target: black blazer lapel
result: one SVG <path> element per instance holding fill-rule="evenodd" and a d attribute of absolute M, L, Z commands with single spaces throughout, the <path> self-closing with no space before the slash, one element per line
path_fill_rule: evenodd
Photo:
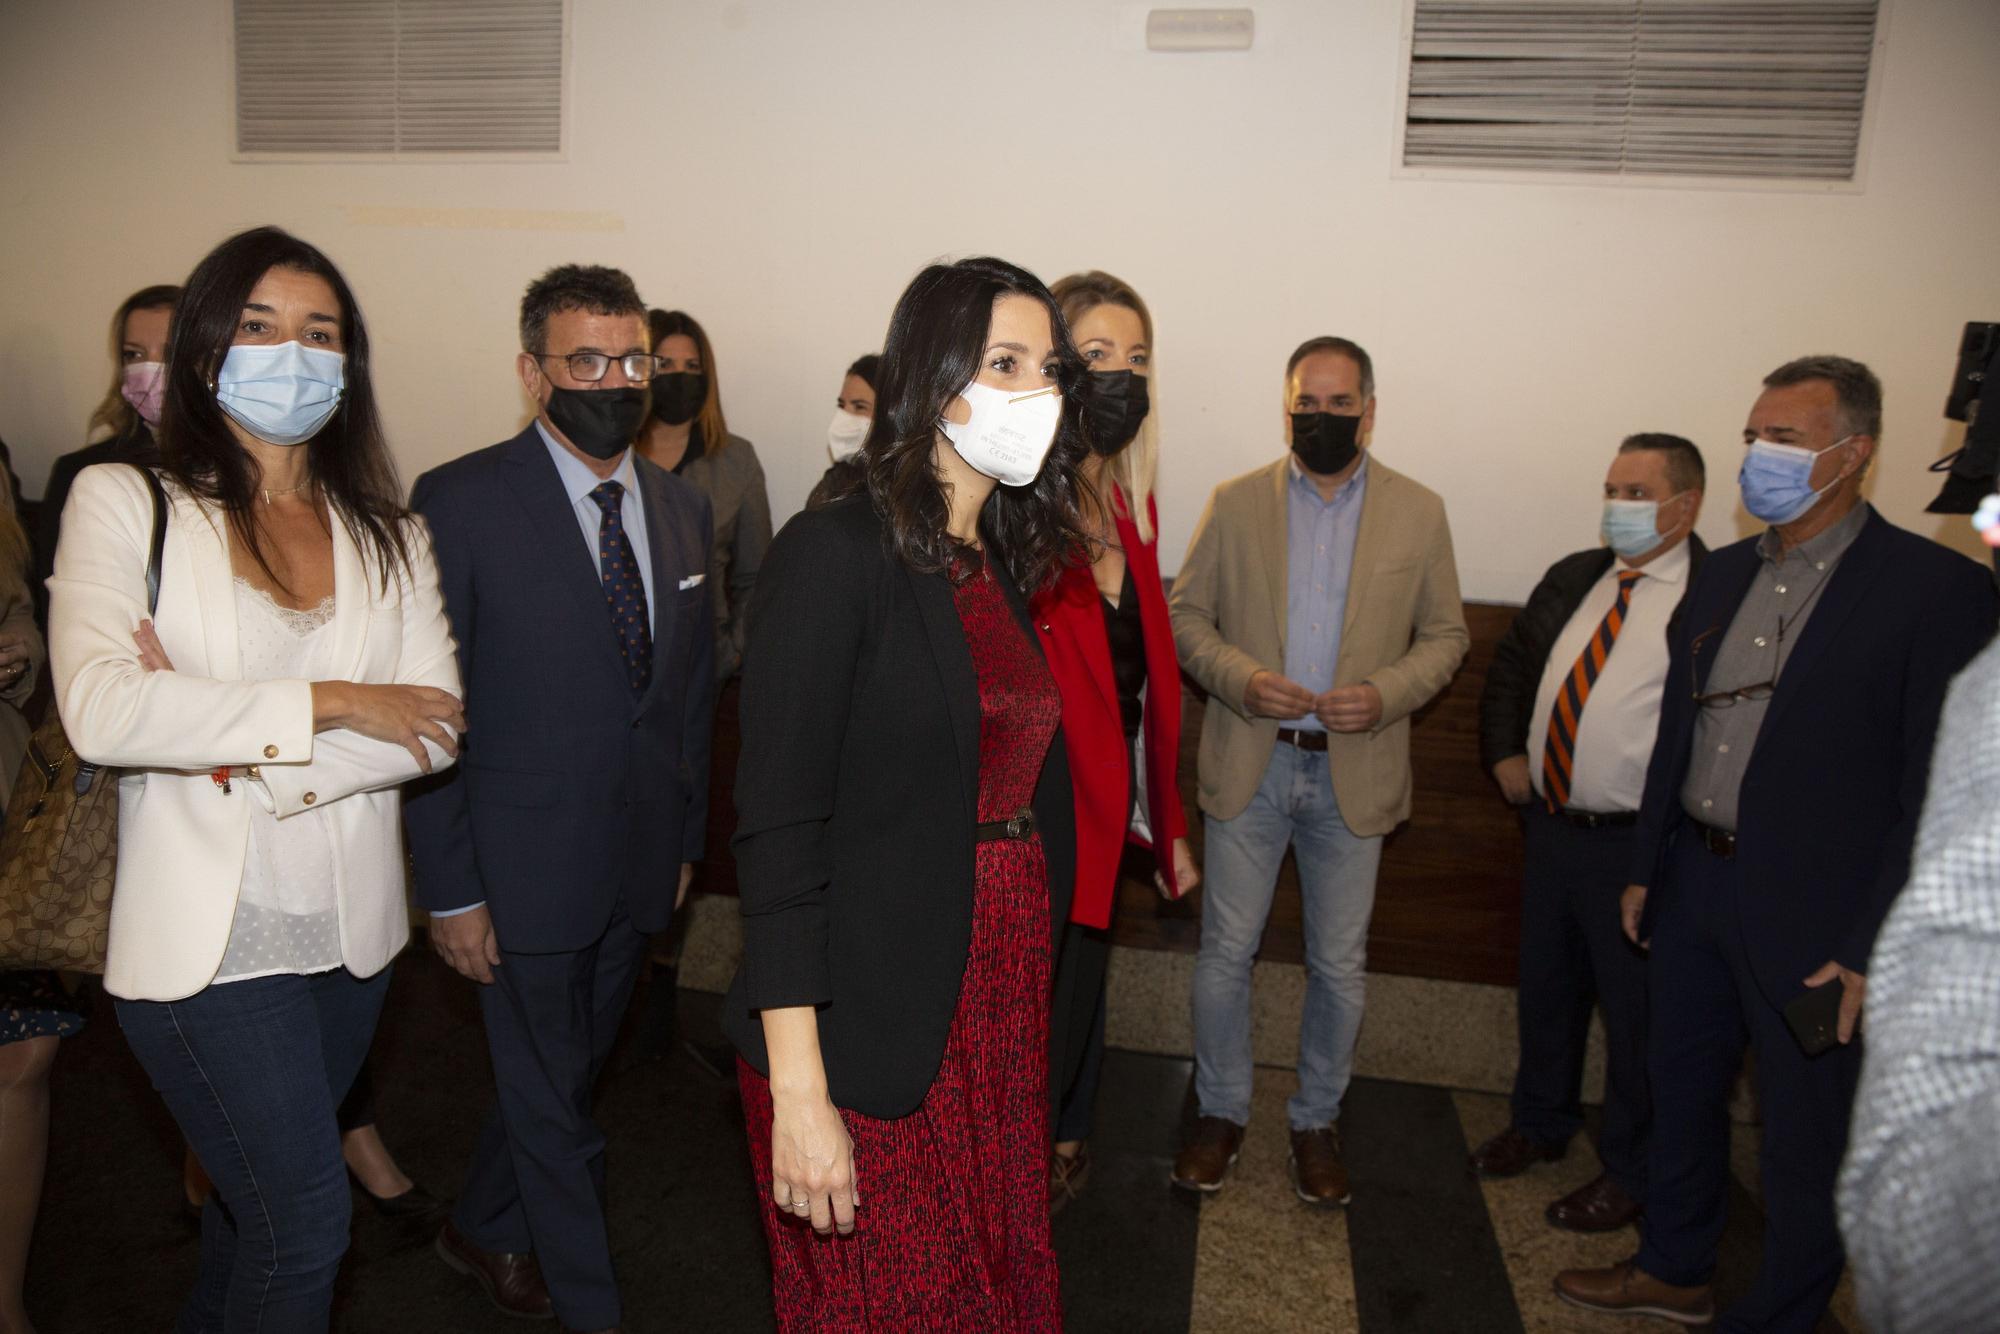
<path fill-rule="evenodd" d="M 625 679 L 626 668 L 618 647 L 600 576 L 584 543 L 563 483 L 537 428 L 532 424 L 508 446 L 508 483 L 528 517 L 558 579 L 578 601 L 579 609 L 610 665 Z"/>
<path fill-rule="evenodd" d="M 926 631 L 951 719 L 962 779 L 962 796 L 968 820 L 976 820 L 980 758 L 980 700 L 978 679 L 948 578 L 941 574 L 923 574 L 904 568 L 903 573 L 908 580 Z"/>
<path fill-rule="evenodd" d="M 1699 607 L 1687 604 L 1687 629 L 1692 649 L 1694 694 L 1703 693 L 1723 638 L 1748 593 L 1762 560 L 1752 543 L 1740 551 L 1720 555 L 1716 563 L 1718 589 L 1713 596 L 1705 597 Z M 1739 568 L 1724 570 L 1722 560 L 1743 557 Z M 1690 713 L 1690 736 L 1693 717 Z"/>

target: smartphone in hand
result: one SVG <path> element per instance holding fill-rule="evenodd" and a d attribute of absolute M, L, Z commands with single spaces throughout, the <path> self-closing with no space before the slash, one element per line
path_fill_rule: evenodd
<path fill-rule="evenodd" d="M 1839 1012 L 1844 988 L 1839 980 L 1835 979 L 1817 987 L 1808 988 L 1786 1004 L 1783 1011 L 1785 1020 L 1806 1056 L 1811 1057 L 1819 1055 L 1839 1044 L 1838 1033 Z"/>

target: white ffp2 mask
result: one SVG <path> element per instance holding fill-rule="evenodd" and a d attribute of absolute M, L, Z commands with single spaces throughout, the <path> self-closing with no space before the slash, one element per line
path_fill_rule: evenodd
<path fill-rule="evenodd" d="M 1062 397 L 1054 385 L 1020 395 L 975 382 L 960 392 L 970 407 L 970 419 L 965 425 L 944 420 L 939 425 L 957 452 L 972 468 L 1008 486 L 1024 486 L 1034 481 L 1054 441 L 1062 414 Z"/>
<path fill-rule="evenodd" d="M 860 452 L 872 425 L 872 419 L 837 408 L 828 429 L 828 444 L 831 457 L 835 463 L 845 462 Z"/>

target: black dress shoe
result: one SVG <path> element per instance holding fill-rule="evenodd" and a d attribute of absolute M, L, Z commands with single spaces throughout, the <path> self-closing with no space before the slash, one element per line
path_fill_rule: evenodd
<path fill-rule="evenodd" d="M 501 1314 L 524 1319 L 554 1319 L 554 1312 L 537 1261 L 531 1253 L 498 1253 L 479 1250 L 466 1240 L 449 1219 L 440 1230 L 435 1244 L 437 1253 L 447 1266 L 474 1279 Z"/>
<path fill-rule="evenodd" d="M 1487 1140 L 1470 1154 L 1468 1165 L 1474 1175 L 1483 1179 L 1503 1179 L 1519 1175 L 1538 1162 L 1555 1162 L 1566 1154 L 1567 1144 L 1546 1145 L 1532 1140 L 1511 1125 L 1507 1129 Z"/>
<path fill-rule="evenodd" d="M 446 1203 L 414 1181 L 409 1189 L 397 1195 L 386 1197 L 377 1196 L 363 1187 L 362 1191 L 378 1214 L 388 1219 L 401 1222 L 442 1220 L 447 1208 Z"/>
<path fill-rule="evenodd" d="M 1635 1221 L 1642 1212 L 1642 1205 L 1633 1199 L 1606 1174 L 1601 1174 L 1598 1178 L 1550 1205 L 1544 1215 L 1550 1224 L 1561 1229 L 1584 1233 L 1597 1233 L 1614 1231 Z"/>

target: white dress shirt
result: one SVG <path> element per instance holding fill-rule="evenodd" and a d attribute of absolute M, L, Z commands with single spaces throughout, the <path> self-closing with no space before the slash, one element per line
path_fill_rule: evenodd
<path fill-rule="evenodd" d="M 1658 727 L 1661 700 L 1668 667 L 1667 626 L 1684 593 L 1690 566 L 1689 542 L 1684 538 L 1673 550 L 1646 563 L 1632 593 L 1622 629 L 1583 707 L 1572 764 L 1569 809 L 1604 813 L 1638 810 Z M 1588 592 L 1556 639 L 1542 674 L 1527 740 L 1531 777 L 1536 795 L 1545 796 L 1543 765 L 1549 722 L 1563 682 L 1616 600 L 1619 573 L 1631 567 L 1617 558 Z"/>
<path fill-rule="evenodd" d="M 649 628 L 657 634 L 658 601 L 655 595 L 645 513 L 631 448 L 626 449 L 611 477 L 601 478 L 554 438 L 538 418 L 534 424 L 549 452 L 565 487 L 593 566 L 600 574 L 599 541 L 603 512 L 590 493 L 605 481 L 617 481 L 624 489 L 619 513 L 640 572 L 649 614 Z"/>

